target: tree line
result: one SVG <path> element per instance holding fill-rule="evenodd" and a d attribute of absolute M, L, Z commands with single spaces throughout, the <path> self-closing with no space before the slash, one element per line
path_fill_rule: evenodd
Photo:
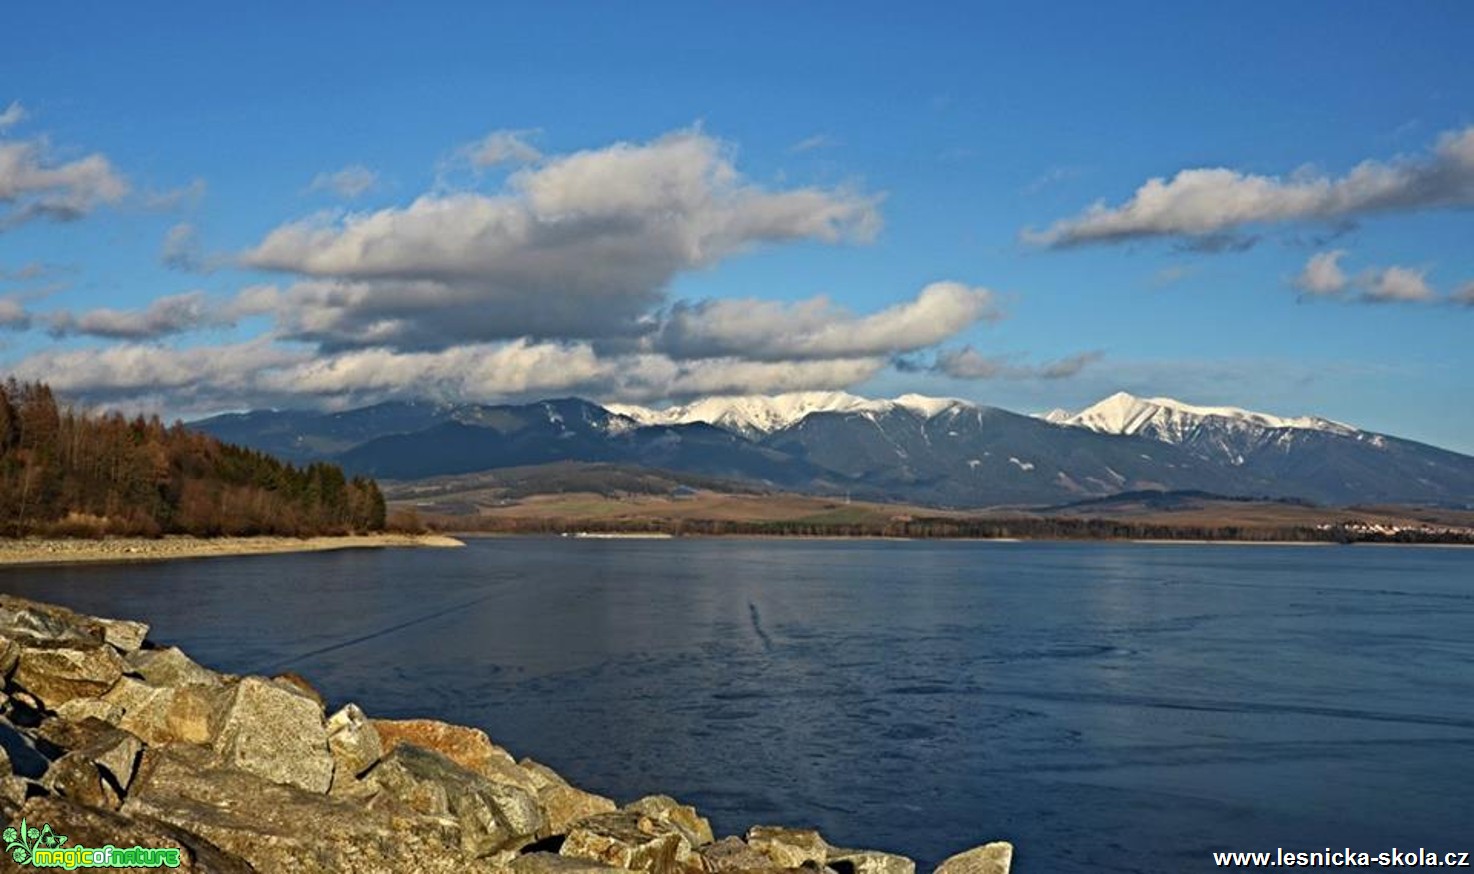
<path fill-rule="evenodd" d="M 338 466 L 317 462 L 301 468 L 191 430 L 179 422 L 167 427 L 156 416 L 128 418 L 118 413 L 90 415 L 59 404 L 47 384 L 10 379 L 0 386 L 0 535 L 76 536 L 189 534 L 200 536 L 304 536 L 382 530 L 385 524 L 385 501 L 375 481 L 360 477 L 346 478 Z"/>
<path fill-rule="evenodd" d="M 1474 537 L 1465 532 L 1448 530 L 1407 530 L 1394 533 L 1369 532 L 1347 525 L 1320 527 L 1297 525 L 1167 524 L 1084 517 L 1009 517 L 968 518 L 915 516 L 903 521 L 875 522 L 837 522 L 808 520 L 762 521 L 651 518 L 614 520 L 498 517 L 442 517 L 425 520 L 431 529 L 491 532 L 508 534 L 615 533 L 658 533 L 699 536 L 878 537 L 931 539 L 1145 540 L 1336 543 L 1447 543 L 1474 544 Z"/>

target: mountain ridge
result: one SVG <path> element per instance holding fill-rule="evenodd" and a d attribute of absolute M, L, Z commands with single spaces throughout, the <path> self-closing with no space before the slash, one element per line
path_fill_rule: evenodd
<path fill-rule="evenodd" d="M 1474 457 L 1312 416 L 1285 417 L 1228 407 L 1201 407 L 1168 398 L 1139 398 L 1121 391 L 1081 411 L 1030 416 L 962 400 L 911 395 L 873 400 L 842 392 L 804 392 L 775 395 L 718 396 L 660 409 L 566 398 L 507 405 L 395 402 L 336 413 L 316 414 L 292 411 L 233 414 L 193 423 L 200 430 L 300 460 L 329 459 L 350 470 L 390 479 L 412 479 L 558 461 L 609 462 L 736 479 L 794 491 L 962 507 L 1051 505 L 1138 490 L 1193 490 L 1302 499 L 1335 505 L 1370 501 L 1464 506 L 1474 504 Z"/>

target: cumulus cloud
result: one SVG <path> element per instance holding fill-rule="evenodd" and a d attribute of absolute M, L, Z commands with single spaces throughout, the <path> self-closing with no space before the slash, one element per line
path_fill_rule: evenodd
<path fill-rule="evenodd" d="M 679 273 L 709 266 L 755 246 L 799 240 L 868 240 L 880 223 L 875 198 L 849 191 L 808 188 L 770 191 L 743 180 L 733 164 L 730 147 L 697 131 L 684 131 L 643 144 L 624 144 L 552 158 L 512 174 L 502 194 L 458 193 L 424 195 L 407 206 L 336 218 L 318 217 L 281 226 L 241 258 L 246 266 L 295 274 L 304 279 L 283 293 L 284 318 L 296 326 L 288 332 L 332 347 L 383 346 L 417 351 L 524 336 L 539 338 L 589 338 L 637 334 L 639 320 L 662 302 L 667 284 Z"/>
<path fill-rule="evenodd" d="M 1338 263 L 1347 254 L 1345 250 L 1333 250 L 1312 255 L 1300 273 L 1293 282 L 1294 286 L 1307 294 L 1324 296 L 1329 295 L 1338 295 L 1344 292 L 1350 282 Z"/>
<path fill-rule="evenodd" d="M 1403 267 L 1394 266 L 1370 272 L 1359 280 L 1362 288 L 1361 298 L 1368 302 L 1430 302 L 1438 297 L 1426 281 L 1426 271 Z"/>
<path fill-rule="evenodd" d="M 12 101 L 4 111 L 0 111 L 0 132 L 23 121 L 28 116 L 27 112 L 19 101 Z"/>
<path fill-rule="evenodd" d="M 856 316 L 823 297 L 792 303 L 731 299 L 714 300 L 674 307 L 655 339 L 654 348 L 679 360 L 738 356 L 757 361 L 785 361 L 890 356 L 928 348 L 953 336 L 983 319 L 1000 317 L 996 296 L 988 289 L 971 287 L 955 282 L 936 282 L 925 287 L 913 301 L 903 302 L 868 316 Z"/>
<path fill-rule="evenodd" d="M 937 355 L 932 371 L 957 379 L 974 380 L 1001 379 L 1062 379 L 1072 377 L 1103 357 L 1100 351 L 1091 351 L 1036 365 L 1022 364 L 1010 357 L 984 355 L 970 345 L 954 349 L 944 350 Z"/>
<path fill-rule="evenodd" d="M 1226 168 L 1183 169 L 1170 179 L 1152 178 L 1142 185 L 1127 202 L 1115 207 L 1099 201 L 1079 215 L 1055 223 L 1043 231 L 1026 230 L 1022 236 L 1032 243 L 1057 248 L 1158 237 L 1209 239 L 1226 234 L 1233 240 L 1235 231 L 1246 225 L 1303 221 L 1335 222 L 1373 214 L 1474 205 L 1474 130 L 1474 126 L 1442 135 L 1429 152 L 1418 156 L 1387 161 L 1367 160 L 1339 178 L 1302 172 L 1283 177 L 1250 174 Z"/>
<path fill-rule="evenodd" d="M 1438 301 L 1439 297 L 1428 281 L 1426 269 L 1398 266 L 1365 269 L 1349 277 L 1340 266 L 1340 262 L 1347 254 L 1345 250 L 1333 250 L 1312 256 L 1291 284 L 1311 297 L 1336 298 L 1365 303 L 1426 303 Z"/>
<path fill-rule="evenodd" d="M 1465 283 L 1451 295 L 1450 299 L 1453 303 L 1465 306 L 1474 307 L 1474 281 L 1470 281 Z"/>
<path fill-rule="evenodd" d="M 463 147 L 460 154 L 474 167 L 483 168 L 505 164 L 526 164 L 534 162 L 542 158 L 542 153 L 526 141 L 537 131 L 525 130 L 504 130 L 492 132 L 482 139 Z"/>
<path fill-rule="evenodd" d="M 328 192 L 345 199 L 354 199 L 374 189 L 380 180 L 378 174 L 362 165 L 350 165 L 334 172 L 317 174 L 309 185 L 309 191 Z"/>
<path fill-rule="evenodd" d="M 152 339 L 224 324 L 226 319 L 212 307 L 203 291 L 192 292 L 158 298 L 142 310 L 94 309 L 77 314 L 61 311 L 46 314 L 45 319 L 49 332 L 56 337 L 83 335 L 113 339 L 136 340 Z"/>
<path fill-rule="evenodd" d="M 0 141 L 0 231 L 37 219 L 72 221 L 87 215 L 100 205 L 119 203 L 128 192 L 128 184 L 104 155 L 94 154 L 71 161 L 58 161 L 51 156 L 43 140 Z"/>

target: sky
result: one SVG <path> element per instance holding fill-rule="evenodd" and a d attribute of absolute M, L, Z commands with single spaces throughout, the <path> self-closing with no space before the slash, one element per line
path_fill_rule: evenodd
<path fill-rule="evenodd" d="M 1464 2 L 924 4 L 289 4 L 250 4 L 30 4 L 8 11 L 6 50 L 0 54 L 0 373 L 45 380 L 74 403 L 187 417 L 255 407 L 343 408 L 397 398 L 498 402 L 568 395 L 656 406 L 706 395 L 840 389 L 869 396 L 946 395 L 1024 412 L 1081 408 L 1115 391 L 1321 417 L 1474 453 L 1474 6 Z"/>

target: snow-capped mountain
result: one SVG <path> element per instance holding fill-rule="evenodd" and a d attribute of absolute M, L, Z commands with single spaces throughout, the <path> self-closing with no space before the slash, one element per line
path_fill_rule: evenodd
<path fill-rule="evenodd" d="M 608 404 L 605 409 L 645 425 L 669 425 L 707 423 L 754 438 L 772 433 L 794 425 L 813 413 L 862 413 L 881 414 L 903 408 L 927 419 L 955 406 L 972 406 L 960 400 L 909 394 L 893 399 L 869 399 L 839 391 L 789 392 L 773 396 L 752 395 L 708 397 L 691 403 L 658 410 L 634 405 Z"/>
<path fill-rule="evenodd" d="M 869 399 L 841 392 L 808 392 L 771 396 L 714 397 L 662 410 L 569 398 L 511 405 L 390 403 L 332 414 L 280 411 L 233 414 L 194 423 L 201 431 L 298 461 L 334 459 L 352 472 L 400 480 L 569 461 L 613 463 L 759 483 L 789 490 L 964 507 L 1056 504 L 1138 490 L 1197 490 L 1219 494 L 1302 498 L 1330 504 L 1389 502 L 1474 505 L 1474 458 L 1315 417 L 1287 418 L 1228 407 L 1201 407 L 1166 398 L 1139 398 L 1122 392 L 1075 414 L 1062 410 L 1032 417 L 958 400 L 907 395 L 892 399 Z"/>
<path fill-rule="evenodd" d="M 1142 436 L 1191 449 L 1198 454 L 1240 465 L 1252 454 L 1270 446 L 1291 443 L 1299 437 L 1295 432 L 1316 432 L 1370 440 L 1375 444 L 1377 435 L 1368 434 L 1348 425 L 1319 417 L 1307 416 L 1289 418 L 1232 407 L 1197 406 L 1166 397 L 1141 398 L 1126 392 L 1118 392 L 1077 413 L 1056 409 L 1040 417 L 1054 424 L 1084 428 L 1101 433 Z"/>

